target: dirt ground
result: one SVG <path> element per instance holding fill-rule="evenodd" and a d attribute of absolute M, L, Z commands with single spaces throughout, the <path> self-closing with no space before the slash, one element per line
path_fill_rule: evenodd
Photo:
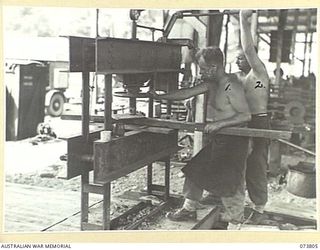
<path fill-rule="evenodd" d="M 67 145 L 65 140 L 61 139 L 55 139 L 34 144 L 30 138 L 25 140 L 5 143 L 5 179 L 8 192 L 16 185 L 21 184 L 20 189 L 31 187 L 37 187 L 39 197 L 39 201 L 48 199 L 48 190 L 60 191 L 65 193 L 72 192 L 80 194 L 80 179 L 77 177 L 70 180 L 63 179 L 66 172 L 66 161 L 59 160 L 61 156 L 67 153 Z M 290 207 L 294 210 L 307 213 L 311 217 L 316 218 L 316 199 L 308 199 L 299 197 L 289 193 L 286 189 L 285 177 L 277 176 L 269 179 L 269 207 Z M 143 168 L 113 182 L 112 183 L 112 196 L 116 197 L 127 191 L 138 191 L 146 189 L 146 168 Z M 77 121 L 63 121 L 59 118 L 52 118 L 46 117 L 46 121 L 50 123 L 58 137 L 66 137 L 67 135 L 79 133 L 81 130 L 81 123 Z M 181 194 L 184 179 L 180 171 L 183 165 L 178 160 L 190 153 L 188 149 L 176 156 L 171 166 L 171 193 L 176 194 Z M 9 206 L 14 207 L 23 208 L 24 204 L 30 203 L 30 199 L 27 195 L 23 196 L 19 196 L 19 200 L 14 200 L 6 190 L 4 194 L 5 204 L 5 214 L 10 215 Z M 282 155 L 282 169 L 286 169 L 290 165 L 294 165 L 301 161 L 315 161 L 311 158 L 307 157 L 303 154 L 295 152 L 290 152 L 290 155 Z M 5 231 L 16 232 L 23 230 L 28 231 L 39 230 L 39 228 L 21 228 L 20 224 L 9 219 L 5 217 Z M 160 164 L 155 164 L 153 177 L 156 184 L 164 184 L 164 166 Z M 119 204 L 112 204 L 111 211 L 112 216 L 123 212 L 127 207 Z M 55 198 L 56 200 L 49 206 L 59 206 L 59 198 Z M 71 212 L 67 210 L 66 214 L 61 213 L 61 220 Z M 49 221 L 42 228 L 50 226 L 54 221 Z M 55 222 L 59 221 L 59 216 L 55 214 Z M 92 129 L 98 128 L 98 125 L 93 125 Z"/>

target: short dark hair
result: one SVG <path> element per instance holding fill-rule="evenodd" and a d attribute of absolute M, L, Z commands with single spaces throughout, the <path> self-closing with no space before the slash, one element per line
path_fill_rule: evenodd
<path fill-rule="evenodd" d="M 224 57 L 223 53 L 220 48 L 211 46 L 213 47 L 207 47 L 200 50 L 196 53 L 196 59 L 198 62 L 201 57 L 201 55 L 206 63 L 215 62 L 220 64 L 223 65 L 224 61 Z"/>

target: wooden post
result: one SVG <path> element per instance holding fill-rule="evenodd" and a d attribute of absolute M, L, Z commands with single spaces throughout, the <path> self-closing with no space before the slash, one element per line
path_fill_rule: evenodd
<path fill-rule="evenodd" d="M 208 18 L 207 33 L 207 46 L 219 46 L 220 42 L 221 34 L 223 23 L 223 13 L 212 16 L 209 16 Z M 210 10 L 209 13 L 217 13 L 220 11 L 218 10 Z"/>
<path fill-rule="evenodd" d="M 296 9 L 295 12 L 294 16 L 294 20 L 292 36 L 292 41 L 291 50 L 292 56 L 290 64 L 294 64 L 295 60 L 295 49 L 296 41 L 296 37 L 298 22 L 299 13 L 299 9 Z"/>
<path fill-rule="evenodd" d="M 287 11 L 288 10 L 280 10 L 279 17 L 278 29 L 277 46 L 276 68 L 276 77 L 275 82 L 276 86 L 279 86 L 280 80 L 280 70 L 282 58 L 283 39 L 284 28 L 286 23 Z"/>
<path fill-rule="evenodd" d="M 224 52 L 225 59 L 225 63 L 227 63 L 227 59 L 228 45 L 228 27 L 230 20 L 230 15 L 227 15 L 227 18 L 225 26 L 225 35 L 226 33 L 225 37 Z"/>

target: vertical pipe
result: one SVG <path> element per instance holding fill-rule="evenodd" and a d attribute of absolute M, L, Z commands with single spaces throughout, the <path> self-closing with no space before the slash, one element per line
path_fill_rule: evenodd
<path fill-rule="evenodd" d="M 89 140 L 89 126 L 90 112 L 89 114 L 90 98 L 89 79 L 89 72 L 82 72 L 82 117 L 82 135 L 84 139 L 88 142 Z"/>
<path fill-rule="evenodd" d="M 230 15 L 227 15 L 227 18 L 225 26 L 225 35 L 226 33 L 225 38 L 224 50 L 225 62 L 225 66 L 227 63 L 227 59 L 228 43 L 228 27 L 230 20 Z"/>
<path fill-rule="evenodd" d="M 99 37 L 99 9 L 96 9 L 96 37 Z"/>

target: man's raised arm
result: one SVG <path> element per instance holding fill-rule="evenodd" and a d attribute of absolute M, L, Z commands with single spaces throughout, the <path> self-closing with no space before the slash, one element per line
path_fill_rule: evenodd
<path fill-rule="evenodd" d="M 165 100 L 184 100 L 197 95 L 202 94 L 208 91 L 208 84 L 206 83 L 202 83 L 200 84 L 195 86 L 191 88 L 187 88 L 178 90 L 171 93 L 159 95 L 154 90 L 150 90 L 149 93 L 154 99 Z"/>
<path fill-rule="evenodd" d="M 251 26 L 248 20 L 249 17 L 251 17 L 253 12 L 250 10 L 241 10 L 240 13 L 240 24 L 241 40 L 241 44 L 242 48 L 247 60 L 253 71 L 257 72 L 258 73 L 264 73 L 265 69 L 264 65 L 258 56 L 255 48 L 251 32 Z"/>

